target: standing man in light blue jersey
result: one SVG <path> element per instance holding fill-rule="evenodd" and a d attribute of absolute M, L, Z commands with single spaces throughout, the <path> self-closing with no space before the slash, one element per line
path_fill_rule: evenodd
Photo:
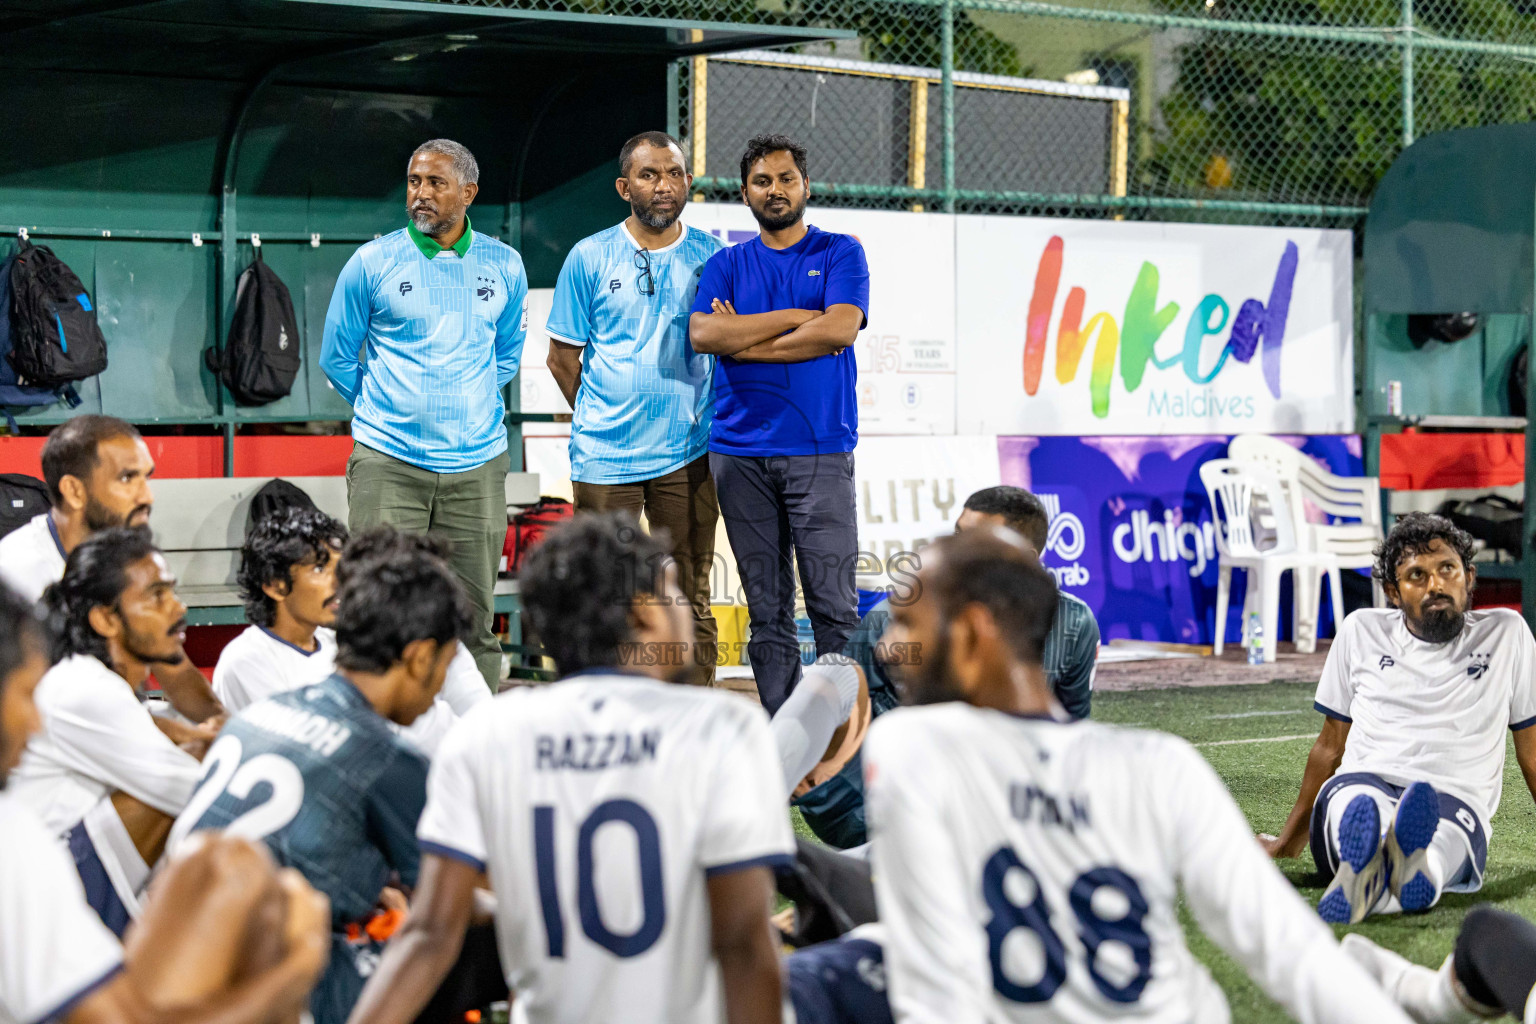
<path fill-rule="evenodd" d="M 694 351 L 688 340 L 689 315 L 704 264 L 724 246 L 716 237 L 678 222 L 692 183 L 678 141 L 654 130 L 634 136 L 621 147 L 616 191 L 632 208 L 627 220 L 581 241 L 570 252 L 559 276 L 548 326 L 550 338 L 549 367 L 574 412 L 569 452 L 575 500 L 579 511 L 625 510 L 668 532 L 680 583 L 692 605 L 696 645 L 688 680 L 707 685 L 714 677 L 717 626 L 710 609 L 710 580 L 719 507 L 708 461 L 714 358 Z"/>
<path fill-rule="evenodd" d="M 493 587 L 507 528 L 505 482 L 509 461 L 502 390 L 516 375 L 526 332 L 528 283 L 520 255 L 504 243 L 473 231 L 466 211 L 478 192 L 478 165 L 469 150 L 454 141 L 436 138 L 415 150 L 407 167 L 408 226 L 362 245 L 352 256 L 339 276 L 326 319 L 320 365 L 337 391 L 353 405 L 354 450 L 348 463 L 349 529 L 355 534 L 384 523 L 409 532 L 432 532 L 451 542 L 451 563 L 474 607 L 475 630 L 466 643 L 493 691 L 500 675 L 500 646 L 493 629 Z"/>

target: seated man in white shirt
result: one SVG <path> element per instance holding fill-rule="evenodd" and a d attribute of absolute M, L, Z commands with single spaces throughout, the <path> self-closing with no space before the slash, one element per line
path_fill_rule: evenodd
<path fill-rule="evenodd" d="M 149 481 L 156 467 L 144 442 L 133 425 L 111 416 L 81 415 L 52 430 L 41 452 L 42 471 L 53 507 L 0 539 L 0 578 L 29 601 L 38 601 L 46 587 L 62 578 L 68 553 L 96 531 L 116 526 L 147 526 L 154 500 Z M 205 677 L 187 658 L 157 666 L 155 675 L 174 707 L 191 721 L 203 721 L 223 713 Z"/>
<path fill-rule="evenodd" d="M 5 837 L 0 846 L 0 1021 L 4 1024 L 148 1024 L 152 1022 L 254 1024 L 296 1015 L 325 961 L 328 906 L 295 872 L 277 873 L 262 849 L 241 838 L 215 837 L 168 869 L 153 889 L 154 901 L 140 922 L 132 951 L 126 953 L 88 906 L 67 854 L 20 798 L 5 790 L 6 776 L 40 724 L 33 694 L 50 663 L 45 632 L 30 603 L 0 584 L 0 834 Z"/>
<path fill-rule="evenodd" d="M 11 780 L 16 796 L 40 817 L 51 834 L 66 837 L 89 902 L 119 937 L 140 910 L 139 897 L 163 849 L 173 820 L 189 799 L 201 773 L 199 760 L 217 731 L 154 717 L 135 697 L 152 667 L 181 657 L 186 610 L 175 594 L 175 580 L 146 530 L 120 527 L 98 532 L 71 552 L 63 578 L 43 596 L 55 636 L 53 654 L 61 660 L 45 676 L 35 694 L 43 729 L 33 736 Z"/>
<path fill-rule="evenodd" d="M 1300 794 L 1279 837 L 1260 837 L 1273 857 L 1296 857 L 1309 839 L 1318 870 L 1333 877 L 1317 908 L 1323 919 L 1336 923 L 1355 923 L 1372 913 L 1427 911 L 1446 892 L 1473 892 L 1481 887 L 1491 819 L 1500 801 L 1505 763 L 1505 729 L 1512 730 L 1517 759 L 1529 789 L 1536 797 L 1536 641 L 1518 613 L 1501 609 L 1469 610 L 1475 579 L 1471 537 L 1440 516 L 1414 512 L 1399 520 L 1377 552 L 1374 570 L 1394 608 L 1357 610 L 1344 621 L 1328 655 L 1314 705 L 1326 720 L 1306 763 Z"/>
<path fill-rule="evenodd" d="M 312 508 L 287 508 L 258 522 L 247 536 L 237 577 L 250 625 L 221 652 L 214 674 L 214 691 L 232 714 L 257 701 L 324 680 L 335 671 L 336 643 L 334 629 L 338 575 L 344 573 L 347 562 L 368 554 L 374 539 L 360 538 L 342 559 L 347 532 L 342 523 Z M 468 650 L 460 643 L 442 692 L 430 710 L 401 732 L 430 757 L 458 716 L 492 697 Z M 424 544 L 437 553 L 436 542 L 412 537 L 408 542 Z"/>

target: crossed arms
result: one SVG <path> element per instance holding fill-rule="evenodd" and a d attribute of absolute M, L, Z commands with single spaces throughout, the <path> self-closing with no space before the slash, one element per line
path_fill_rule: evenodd
<path fill-rule="evenodd" d="M 730 302 L 714 299 L 711 313 L 692 313 L 688 332 L 695 352 L 731 357 L 739 361 L 785 363 L 801 362 L 842 351 L 855 341 L 863 320 L 863 312 L 857 305 L 837 302 L 824 311 L 791 309 L 754 314 L 738 314 Z"/>

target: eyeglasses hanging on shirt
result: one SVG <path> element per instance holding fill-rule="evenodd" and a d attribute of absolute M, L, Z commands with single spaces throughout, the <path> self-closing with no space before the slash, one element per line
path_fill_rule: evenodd
<path fill-rule="evenodd" d="M 652 268 L 649 250 L 637 249 L 634 255 L 634 266 L 642 271 L 637 280 L 641 294 L 648 296 L 655 296 L 655 280 Z"/>

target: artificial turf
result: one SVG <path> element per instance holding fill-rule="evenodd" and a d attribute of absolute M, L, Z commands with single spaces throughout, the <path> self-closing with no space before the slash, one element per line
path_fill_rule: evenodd
<path fill-rule="evenodd" d="M 1095 694 L 1092 717 L 1100 721 L 1158 729 L 1179 735 L 1195 743 L 1221 776 L 1256 831 L 1277 833 L 1294 802 L 1310 746 L 1323 720 L 1312 708 L 1315 683 L 1276 683 L 1264 685 L 1197 688 Z M 1484 888 L 1476 894 L 1446 895 L 1434 909 L 1423 915 L 1374 917 L 1357 926 L 1335 926 L 1336 935 L 1355 930 L 1419 963 L 1437 967 L 1450 951 L 1463 916 L 1470 907 L 1484 901 L 1536 920 L 1536 810 L 1509 745 L 1501 806 L 1494 818 Z M 1239 968 L 1203 936 L 1187 913 L 1183 915 L 1190 948 L 1211 970 L 1228 995 L 1235 1023 L 1266 1024 L 1291 1020 Z M 1308 852 L 1296 859 L 1280 861 L 1279 866 L 1309 904 L 1315 906 L 1323 887 Z M 1241 742 L 1275 737 L 1301 737 L 1273 742 Z"/>

